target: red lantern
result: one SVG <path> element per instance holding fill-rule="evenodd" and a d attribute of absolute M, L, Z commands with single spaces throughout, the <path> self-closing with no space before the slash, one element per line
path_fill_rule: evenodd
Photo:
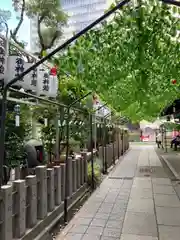
<path fill-rule="evenodd" d="M 54 67 L 52 67 L 50 71 L 50 75 L 55 76 L 57 75 L 57 69 L 55 65 Z"/>
<path fill-rule="evenodd" d="M 171 82 L 172 84 L 176 84 L 177 82 L 177 80 L 176 79 L 172 79 Z"/>

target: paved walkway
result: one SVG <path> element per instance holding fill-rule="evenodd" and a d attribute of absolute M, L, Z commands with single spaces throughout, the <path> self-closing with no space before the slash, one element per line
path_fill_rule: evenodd
<path fill-rule="evenodd" d="M 101 185 L 88 200 L 60 235 L 55 239 L 60 240 L 144 240 L 180 240 L 180 201 L 176 194 L 172 184 L 155 152 L 153 146 L 139 145 L 132 145 L 130 150 L 123 159 L 103 182 Z"/>
<path fill-rule="evenodd" d="M 158 148 L 158 153 L 163 159 L 169 167 L 173 173 L 176 177 L 176 178 L 180 179 L 180 152 L 178 151 L 173 151 L 172 149 L 168 149 L 168 151 L 166 154 L 165 151 L 160 149 L 160 151 Z"/>

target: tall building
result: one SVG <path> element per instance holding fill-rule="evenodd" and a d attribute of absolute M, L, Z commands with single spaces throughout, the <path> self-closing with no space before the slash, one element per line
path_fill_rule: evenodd
<path fill-rule="evenodd" d="M 78 32 L 91 23 L 103 14 L 104 12 L 110 5 L 113 1 L 111 0 L 60 0 L 62 8 L 67 14 L 69 16 L 67 25 L 64 29 L 64 33 L 63 37 L 60 42 L 62 42 L 71 37 L 72 37 L 73 34 Z M 36 19 L 32 19 L 30 25 L 30 44 L 31 50 L 32 52 L 36 52 L 38 51 L 37 38 L 38 40 L 37 31 L 37 21 Z"/>
<path fill-rule="evenodd" d="M 33 54 L 34 53 L 39 51 L 39 48 L 37 44 L 38 40 L 37 27 L 37 20 L 35 17 L 34 19 L 30 19 L 30 50 Z"/>

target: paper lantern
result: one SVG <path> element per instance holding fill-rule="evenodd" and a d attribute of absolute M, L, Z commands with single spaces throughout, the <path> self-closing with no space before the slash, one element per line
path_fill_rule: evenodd
<path fill-rule="evenodd" d="M 57 69 L 55 65 L 54 67 L 52 67 L 50 71 L 50 75 L 55 76 L 57 75 Z"/>
<path fill-rule="evenodd" d="M 177 80 L 176 79 L 172 79 L 171 82 L 172 84 L 176 84 L 177 82 Z"/>

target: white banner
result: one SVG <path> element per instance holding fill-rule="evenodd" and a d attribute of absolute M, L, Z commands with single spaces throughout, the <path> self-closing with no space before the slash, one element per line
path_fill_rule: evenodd
<path fill-rule="evenodd" d="M 38 67 L 38 91 L 37 89 L 38 95 L 46 95 L 47 97 L 49 90 L 49 74 L 47 69 L 45 69 L 42 65 Z"/>
<path fill-rule="evenodd" d="M 53 76 L 49 74 L 49 69 L 41 65 L 41 66 L 34 70 L 33 70 L 18 81 L 13 85 L 18 86 L 26 90 L 30 90 L 34 92 L 38 95 L 42 95 L 55 98 L 57 96 L 58 88 L 58 80 L 57 76 Z M 18 76 L 27 69 L 32 66 L 32 63 L 28 63 L 24 61 L 24 59 L 18 56 L 9 56 L 8 58 L 7 79 L 6 83 L 12 79 Z"/>
<path fill-rule="evenodd" d="M 32 66 L 32 63 L 28 63 L 24 61 L 24 59 L 18 56 L 9 56 L 8 59 L 7 73 L 7 77 L 5 83 L 7 83 L 14 78 L 18 76 L 22 73 L 27 69 Z M 18 81 L 13 85 L 21 87 L 25 90 L 30 90 L 36 93 L 37 92 L 38 78 L 38 72 L 36 68 L 35 70 L 33 70 L 22 78 L 22 79 Z"/>
<path fill-rule="evenodd" d="M 52 71 L 52 75 L 50 75 L 50 71 L 53 70 L 48 66 L 42 64 L 42 65 L 37 68 L 38 69 L 33 70 L 22 78 L 17 81 L 14 85 L 24 89 L 25 91 L 29 90 L 38 95 L 42 95 L 55 98 L 57 96 L 58 90 L 58 78 L 55 72 Z M 20 56 L 14 56 L 16 55 L 9 56 L 7 49 L 9 49 L 8 45 L 9 43 L 13 45 L 14 44 L 10 41 L 6 41 L 6 38 L 0 34 L 0 81 L 2 81 L 6 84 L 23 73 L 23 72 L 34 64 L 35 63 L 29 63 L 25 61 L 27 59 Z M 28 56 L 28 53 L 24 53 L 27 54 Z M 38 60 L 33 60 L 36 61 Z"/>
<path fill-rule="evenodd" d="M 109 113 L 108 119 L 111 119 L 111 114 L 110 116 L 111 111 L 109 109 L 105 108 L 104 111 L 104 116 L 107 116 Z"/>
<path fill-rule="evenodd" d="M 38 72 L 37 68 L 33 70 L 24 77 L 24 89 L 26 90 L 30 90 L 35 93 L 37 93 L 38 87 Z M 24 66 L 25 69 L 27 69 L 32 66 L 32 63 L 25 63 Z"/>
<path fill-rule="evenodd" d="M 50 81 L 49 86 L 49 91 L 48 96 L 56 98 L 55 97 L 57 96 L 58 90 L 58 77 L 56 76 L 50 75 L 49 80 Z"/>
<path fill-rule="evenodd" d="M 16 56 L 10 56 L 8 57 L 7 66 L 7 72 L 6 76 L 5 83 L 6 84 L 14 78 L 19 76 L 20 74 L 24 72 L 25 68 L 24 63 L 25 65 L 24 59 L 22 57 Z M 23 78 L 19 80 L 13 85 L 21 87 L 25 89 L 26 88 L 25 79 Z"/>
<path fill-rule="evenodd" d="M 7 41 L 0 35 L 0 81 L 4 81 L 4 80 L 6 76 L 5 76 L 7 65 L 7 53 L 6 49 L 7 45 Z"/>
<path fill-rule="evenodd" d="M 100 103 L 96 103 L 98 104 L 94 104 L 93 107 L 93 109 L 97 112 L 95 113 L 97 117 L 102 117 L 106 116 L 106 115 L 111 113 L 111 112 L 108 108 L 104 106 L 105 107 L 101 107 L 104 105 Z"/>

